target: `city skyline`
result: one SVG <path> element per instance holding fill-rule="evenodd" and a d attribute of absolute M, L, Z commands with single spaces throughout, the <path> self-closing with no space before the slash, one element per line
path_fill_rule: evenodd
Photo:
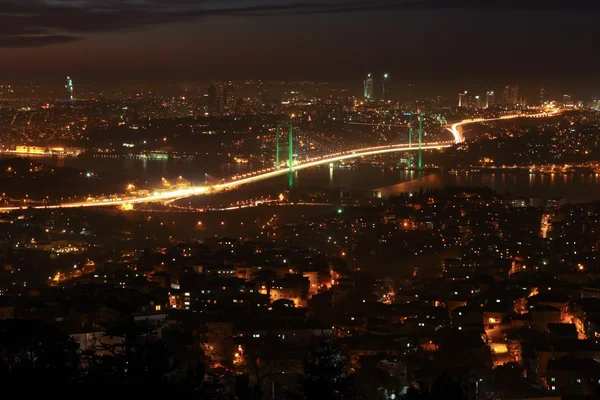
<path fill-rule="evenodd" d="M 429 400 L 600 399 L 600 99 L 600 82 L 595 71 L 600 55 L 592 46 L 600 4 L 573 0 L 0 0 L 0 376 L 9 394 L 43 386 L 48 394 L 123 392 L 163 400 L 174 394 L 210 400 Z"/>

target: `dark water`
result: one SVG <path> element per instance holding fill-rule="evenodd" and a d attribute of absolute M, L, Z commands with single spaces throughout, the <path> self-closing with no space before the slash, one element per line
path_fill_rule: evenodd
<path fill-rule="evenodd" d="M 600 200 L 600 176 L 592 173 L 544 174 L 530 174 L 526 172 L 460 172 L 456 173 L 444 172 L 432 173 L 421 178 L 379 188 L 383 197 L 404 192 L 418 191 L 421 187 L 425 189 L 438 189 L 449 186 L 489 187 L 499 193 L 507 192 L 514 196 L 523 197 L 540 197 L 544 199 L 556 197 L 561 197 L 570 202 L 586 202 Z"/>
<path fill-rule="evenodd" d="M 526 171 L 488 172 L 425 172 L 407 171 L 388 168 L 374 167 L 368 164 L 359 164 L 348 168 L 323 166 L 294 173 L 295 187 L 314 188 L 341 188 L 361 190 L 378 190 L 385 196 L 424 189 L 438 189 L 448 186 L 461 186 L 488 187 L 500 193 L 508 192 L 518 197 L 563 197 L 572 202 L 580 202 L 600 200 L 600 176 L 589 173 L 549 174 L 530 174 Z M 51 158 L 41 157 L 34 160 L 41 163 L 66 166 L 107 175 L 116 175 L 140 182 L 148 182 L 148 186 L 158 185 L 162 177 L 174 179 L 180 176 L 196 185 L 200 185 L 213 179 L 224 178 L 237 172 L 249 170 L 245 164 L 222 164 L 218 165 L 205 159 L 192 159 L 148 160 L 117 157 L 77 158 Z M 247 194 L 263 193 L 268 194 L 277 193 L 286 189 L 288 184 L 287 175 L 245 186 L 241 191 Z"/>
<path fill-rule="evenodd" d="M 499 193 L 507 192 L 514 196 L 529 198 L 534 197 L 548 198 L 561 197 L 570 202 L 586 202 L 600 200 L 600 175 L 590 173 L 548 174 L 530 174 L 526 171 L 488 172 L 463 172 L 453 173 L 448 171 L 432 172 L 423 172 L 399 170 L 363 165 L 349 169 L 323 167 L 300 171 L 295 174 L 295 186 L 302 187 L 342 188 L 361 190 L 378 190 L 385 197 L 406 192 L 415 192 L 420 190 L 439 189 L 449 186 L 489 187 Z M 287 177 L 279 177 L 268 181 L 256 183 L 250 190 L 272 191 L 276 188 L 285 188 L 287 184 Z"/>
<path fill-rule="evenodd" d="M 244 164 L 219 164 L 205 158 L 154 160 L 113 156 L 83 157 L 55 157 L 35 156 L 30 159 L 43 164 L 70 167 L 91 172 L 108 177 L 116 176 L 125 178 L 133 182 L 146 183 L 150 186 L 159 185 L 162 177 L 172 181 L 180 176 L 196 185 L 202 185 L 205 181 L 231 175 L 241 171 L 246 171 L 250 168 Z M 2 154 L 1 158 L 14 158 L 14 155 Z"/>

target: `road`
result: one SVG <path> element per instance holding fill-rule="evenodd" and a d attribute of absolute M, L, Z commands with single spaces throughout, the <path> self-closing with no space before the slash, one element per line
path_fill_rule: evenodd
<path fill-rule="evenodd" d="M 200 186 L 161 192 L 156 191 L 149 195 L 142 197 L 124 197 L 96 199 L 80 202 L 63 203 L 56 205 L 47 205 L 33 206 L 32 208 L 44 209 L 112 206 L 122 206 L 130 204 L 168 201 L 192 196 L 218 192 L 233 189 L 245 185 L 283 175 L 289 172 L 289 168 L 273 169 L 256 172 L 247 177 L 233 177 L 227 182 L 206 186 Z M 402 144 L 357 149 L 349 151 L 306 160 L 292 167 L 293 172 L 308 168 L 361 157 L 397 152 L 415 151 L 419 149 L 417 145 L 409 146 Z M 439 149 L 449 147 L 464 140 L 459 127 L 467 124 L 515 118 L 532 117 L 538 118 L 552 116 L 557 113 L 541 113 L 529 115 L 513 115 L 487 119 L 475 119 L 465 120 L 451 125 L 448 129 L 453 134 L 454 140 L 450 141 L 426 143 L 421 146 L 423 150 Z M 25 208 L 17 206 L 1 207 L 0 212 L 8 212 Z"/>
<path fill-rule="evenodd" d="M 457 123 L 452 124 L 448 129 L 453 135 L 455 142 L 459 143 L 464 141 L 464 137 L 459 129 L 461 126 L 473 123 L 488 122 L 508 119 L 525 118 L 542 118 L 555 116 L 560 113 L 560 109 L 552 111 L 526 115 L 518 114 L 507 115 L 495 118 L 490 118 L 486 119 L 482 118 L 476 119 L 466 119 Z"/>

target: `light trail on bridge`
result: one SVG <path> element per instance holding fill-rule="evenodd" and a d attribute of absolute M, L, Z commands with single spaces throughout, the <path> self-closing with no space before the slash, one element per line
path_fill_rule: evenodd
<path fill-rule="evenodd" d="M 475 123 L 488 122 L 502 120 L 521 118 L 541 118 L 550 117 L 558 115 L 562 111 L 558 110 L 555 110 L 550 112 L 545 112 L 534 114 L 515 114 L 507 115 L 495 118 L 490 118 L 468 119 L 453 124 L 447 128 L 453 135 L 456 144 L 460 143 L 464 141 L 464 137 L 461 132 L 458 128 L 463 125 Z"/>
<path fill-rule="evenodd" d="M 404 124 L 380 124 L 372 123 L 352 122 L 346 122 L 347 125 L 355 125 L 368 126 L 387 127 L 396 127 L 409 128 L 410 126 L 408 123 Z"/>
<path fill-rule="evenodd" d="M 242 179 L 234 179 L 229 182 L 206 186 L 195 187 L 162 192 L 155 192 L 149 196 L 134 198 L 125 198 L 121 197 L 105 199 L 97 199 L 81 202 L 64 203 L 55 205 L 46 205 L 34 206 L 30 208 L 39 209 L 73 208 L 86 207 L 121 206 L 131 204 L 148 203 L 153 202 L 172 201 L 192 196 L 218 192 L 276 177 L 285 175 L 289 173 L 289 167 L 262 173 Z M 361 157 L 396 152 L 415 151 L 419 150 L 419 146 L 394 145 L 373 147 L 329 155 L 319 159 L 310 159 L 306 162 L 292 166 L 292 172 L 308 168 Z M 452 146 L 453 141 L 431 143 L 421 146 L 423 150 L 439 149 Z M 8 212 L 28 208 L 27 206 L 13 206 L 9 207 L 1 207 L 0 212 Z"/>
<path fill-rule="evenodd" d="M 276 169 L 240 179 L 234 177 L 228 182 L 205 186 L 194 187 L 161 192 L 156 191 L 146 197 L 128 198 L 121 197 L 100 199 L 96 199 L 80 202 L 65 203 L 54 205 L 40 205 L 30 207 L 36 209 L 47 209 L 93 207 L 114 206 L 122 206 L 132 204 L 171 201 L 193 196 L 220 192 L 279 176 L 285 175 L 290 172 L 289 168 Z M 319 158 L 312 158 L 291 167 L 293 172 L 308 168 L 361 157 L 397 152 L 418 151 L 420 146 L 408 146 L 404 144 L 400 145 L 377 146 L 332 154 Z M 462 125 L 476 123 L 517 118 L 542 118 L 556 115 L 559 111 L 555 112 L 525 115 L 517 114 L 488 119 L 469 119 L 453 124 L 447 128 L 453 135 L 454 140 L 428 143 L 421 146 L 421 150 L 429 150 L 446 148 L 465 141 L 459 129 Z M 0 212 L 7 212 L 29 208 L 28 206 L 13 206 L 9 207 L 0 207 Z"/>

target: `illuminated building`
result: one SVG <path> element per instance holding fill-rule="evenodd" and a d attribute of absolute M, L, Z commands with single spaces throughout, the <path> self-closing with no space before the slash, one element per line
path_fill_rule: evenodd
<path fill-rule="evenodd" d="M 570 95 L 568 94 L 564 94 L 563 97 L 562 105 L 565 107 L 573 107 L 573 103 Z"/>
<path fill-rule="evenodd" d="M 68 76 L 67 77 L 67 82 L 65 86 L 69 94 L 70 100 L 73 100 L 74 98 L 74 93 L 73 95 L 74 89 L 74 87 L 72 79 Z"/>
<path fill-rule="evenodd" d="M 519 98 L 520 100 L 519 93 L 519 87 L 518 85 L 514 85 L 511 89 L 511 102 L 514 104 L 518 103 Z"/>
<path fill-rule="evenodd" d="M 210 113 L 216 113 L 217 109 L 217 101 L 218 103 L 217 94 L 217 90 L 215 86 L 214 85 L 210 85 L 208 89 L 207 110 Z"/>
<path fill-rule="evenodd" d="M 495 102 L 495 98 L 494 91 L 487 91 L 486 96 L 486 108 L 488 108 L 492 106 Z"/>
<path fill-rule="evenodd" d="M 478 96 L 475 96 L 475 108 L 478 109 L 482 108 L 482 104 L 480 96 L 476 95 Z"/>
<path fill-rule="evenodd" d="M 224 87 L 223 92 L 223 104 L 224 108 L 230 109 L 234 107 L 235 103 L 235 95 L 234 88 L 231 82 L 230 82 Z"/>
<path fill-rule="evenodd" d="M 503 103 L 506 105 L 515 105 L 518 103 L 519 97 L 519 86 L 517 85 L 508 85 L 504 87 L 503 99 Z"/>
<path fill-rule="evenodd" d="M 549 91 L 547 87 L 542 87 L 540 90 L 540 105 L 542 105 L 547 104 L 550 100 L 550 95 Z"/>
<path fill-rule="evenodd" d="M 388 96 L 389 88 L 387 85 L 388 85 L 389 75 L 390 74 L 386 73 L 383 75 L 382 84 L 382 99 L 385 100 L 386 100 Z"/>
<path fill-rule="evenodd" d="M 459 104 L 458 102 L 459 107 L 467 108 L 471 108 L 475 106 L 475 100 L 473 96 L 468 94 L 468 90 L 463 92 L 459 93 Z"/>
<path fill-rule="evenodd" d="M 365 99 L 373 99 L 374 97 L 374 83 L 373 78 L 371 73 L 367 74 L 367 79 L 364 80 L 364 95 Z"/>

